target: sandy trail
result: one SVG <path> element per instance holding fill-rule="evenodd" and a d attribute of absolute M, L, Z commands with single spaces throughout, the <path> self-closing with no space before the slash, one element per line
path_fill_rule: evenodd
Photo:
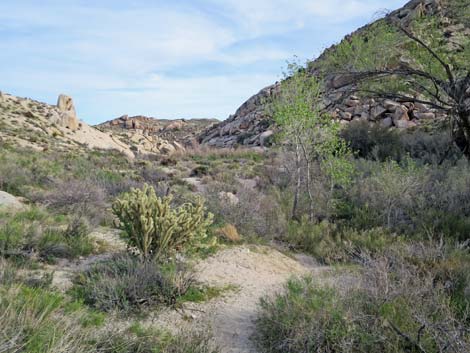
<path fill-rule="evenodd" d="M 289 257 L 274 249 L 264 246 L 240 246 L 221 251 L 214 256 L 199 263 L 196 267 L 197 277 L 200 282 L 213 286 L 236 286 L 237 290 L 232 291 L 224 296 L 202 304 L 188 304 L 183 316 L 180 312 L 168 311 L 156 317 L 154 322 L 164 327 L 169 327 L 179 328 L 187 326 L 195 328 L 207 327 L 212 330 L 216 343 L 221 348 L 223 353 L 253 353 L 257 352 L 250 338 L 254 331 L 258 304 L 261 297 L 276 293 L 290 277 L 303 275 L 314 272 L 322 272 L 324 268 Z M 188 316 L 192 318 L 188 322 Z"/>
<path fill-rule="evenodd" d="M 269 246 L 243 245 L 229 248 L 219 251 L 213 256 L 199 262 L 195 267 L 195 273 L 197 281 L 203 284 L 220 288 L 229 286 L 233 288 L 219 297 L 203 303 L 185 303 L 182 309 L 175 310 L 170 308 L 150 314 L 143 324 L 160 327 L 172 331 L 198 329 L 210 330 L 216 343 L 221 349 L 221 353 L 258 353 L 251 340 L 255 327 L 255 322 L 260 298 L 267 295 L 272 295 L 279 291 L 289 278 L 313 273 L 318 275 L 328 269 L 317 265 L 310 257 L 300 255 L 296 258 L 292 258 Z M 63 290 L 70 288 L 73 276 L 78 272 L 84 270 L 94 263 L 125 249 L 125 245 L 119 238 L 117 232 L 110 230 L 93 232 L 92 237 L 107 244 L 109 252 L 75 261 L 66 261 L 49 267 L 55 271 L 53 285 L 57 288 Z"/>

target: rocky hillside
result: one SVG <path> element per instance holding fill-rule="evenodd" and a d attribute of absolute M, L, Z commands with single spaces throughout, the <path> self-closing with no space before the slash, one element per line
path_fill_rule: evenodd
<path fill-rule="evenodd" d="M 59 96 L 57 105 L 54 106 L 27 98 L 22 98 L 0 92 L 0 142 L 41 150 L 53 149 L 65 151 L 87 149 L 105 149 L 121 151 L 130 157 L 134 156 L 129 145 L 120 141 L 109 134 L 100 131 L 79 120 L 76 114 L 72 98 L 64 95 Z"/>
<path fill-rule="evenodd" d="M 100 149 L 117 150 L 132 158 L 136 153 L 149 154 L 147 153 L 164 154 L 183 149 L 191 144 L 199 133 L 214 123 L 216 120 L 159 120 L 140 116 L 130 118 L 126 116 L 104 123 L 96 127 L 91 126 L 80 120 L 77 116 L 72 98 L 65 95 L 59 95 L 57 105 L 51 105 L 26 98 L 22 98 L 0 92 L 0 142 L 42 150 L 52 149 L 65 151 L 87 149 Z"/>
<path fill-rule="evenodd" d="M 124 141 L 131 141 L 138 150 L 148 150 L 154 152 L 168 152 L 192 146 L 196 142 L 196 138 L 200 133 L 218 122 L 218 120 L 212 119 L 183 119 L 173 120 L 159 119 L 143 116 L 131 116 L 125 115 L 118 118 L 102 123 L 95 127 L 101 131 L 111 133 L 115 136 Z"/>
<path fill-rule="evenodd" d="M 343 124 L 347 124 L 354 120 L 365 120 L 378 123 L 387 127 L 406 128 L 417 126 L 428 120 L 445 118 L 437 112 L 423 105 L 417 104 L 401 104 L 390 100 L 380 101 L 374 99 L 351 96 L 340 103 L 334 103 L 343 93 L 344 88 L 340 89 L 348 78 L 340 75 L 329 75 L 326 85 L 326 94 L 323 98 L 329 113 Z M 265 109 L 266 99 L 273 95 L 279 87 L 279 82 L 263 89 L 243 104 L 235 113 L 226 120 L 208 129 L 199 135 L 199 141 L 203 144 L 218 147 L 232 147 L 237 145 L 256 146 L 263 146 L 269 141 L 268 137 L 272 135 L 275 128 Z M 449 47 L 458 50 L 461 39 L 470 36 L 470 28 L 468 12 L 469 7 L 465 0 L 412 0 L 403 7 L 387 15 L 400 23 L 405 28 L 409 28 L 410 24 L 417 18 L 438 18 L 444 32 L 444 37 Z M 311 73 L 316 75 L 318 64 L 327 59 L 336 50 L 337 46 L 333 46 L 328 49 L 317 59 L 311 62 L 308 66 Z M 348 40 L 354 35 L 368 31 L 371 25 L 367 25 L 344 39 Z"/>

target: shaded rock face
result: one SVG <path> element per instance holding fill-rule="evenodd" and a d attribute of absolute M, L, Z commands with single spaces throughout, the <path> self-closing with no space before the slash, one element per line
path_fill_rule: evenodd
<path fill-rule="evenodd" d="M 55 117 L 57 121 L 58 125 L 68 128 L 74 131 L 79 129 L 80 124 L 79 123 L 73 102 L 72 98 L 66 95 L 62 94 L 58 98 L 57 107 L 59 111 L 59 116 Z"/>
<path fill-rule="evenodd" d="M 325 111 L 342 124 L 346 125 L 355 120 L 364 120 L 380 124 L 385 127 L 406 128 L 417 126 L 426 120 L 445 118 L 441 113 L 420 104 L 413 105 L 400 103 L 388 100 L 361 99 L 352 95 L 343 99 L 344 92 L 354 84 L 350 76 L 342 74 L 329 76 L 325 82 L 327 91 L 323 98 L 324 107 L 328 107 Z M 215 147 L 228 148 L 241 145 L 250 147 L 265 146 L 270 139 L 266 139 L 266 131 L 269 135 L 276 129 L 265 108 L 266 99 L 276 94 L 279 90 L 279 82 L 265 88 L 247 100 L 235 113 L 226 120 L 209 128 L 200 134 L 198 138 L 199 142 L 206 145 Z M 432 15 L 444 13 L 440 0 L 412 0 L 402 8 L 395 11 L 390 14 L 406 28 L 416 15 Z M 469 29 L 464 27 L 449 24 L 448 30 L 449 45 L 455 42 L 454 39 L 466 34 Z M 317 59 L 309 64 L 309 70 L 315 76 L 317 63 L 334 51 L 335 45 L 328 49 Z M 370 26 L 365 26 L 354 33 L 365 30 Z M 351 86 L 339 89 L 346 84 Z"/>
<path fill-rule="evenodd" d="M 237 145 L 252 146 L 261 146 L 261 135 L 268 130 L 271 125 L 271 118 L 267 115 L 264 104 L 278 89 L 278 84 L 265 88 L 245 102 L 234 114 L 224 121 L 211 127 L 199 135 L 198 139 L 200 143 L 215 147 L 233 147 Z M 265 136 L 264 143 L 267 136 Z"/>

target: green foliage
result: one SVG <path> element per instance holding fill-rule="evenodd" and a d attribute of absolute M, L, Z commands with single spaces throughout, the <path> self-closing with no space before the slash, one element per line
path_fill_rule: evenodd
<path fill-rule="evenodd" d="M 306 190 L 309 200 L 309 218 L 313 221 L 314 213 L 314 199 L 312 187 L 312 177 L 315 167 L 319 167 L 321 171 L 328 179 L 326 187 L 329 192 L 326 214 L 329 214 L 334 202 L 333 189 L 338 186 L 347 186 L 351 175 L 354 171 L 350 161 L 351 153 L 346 143 L 339 135 L 339 124 L 325 114 L 321 113 L 322 95 L 322 87 L 318 80 L 303 67 L 294 63 L 288 65 L 288 72 L 285 79 L 281 83 L 279 90 L 268 105 L 268 112 L 273 118 L 277 125 L 281 127 L 284 140 L 283 144 L 294 156 L 295 164 L 293 173 L 296 180 L 293 204 L 292 218 L 300 219 L 298 208 L 302 185 Z"/>
<path fill-rule="evenodd" d="M 307 253 L 315 257 L 319 261 L 326 264 L 347 263 L 354 261 L 360 252 L 377 253 L 382 251 L 392 244 L 396 243 L 401 240 L 383 228 L 375 228 L 361 231 L 349 228 L 340 227 L 332 223 L 326 221 L 316 224 L 305 219 L 300 222 L 290 222 L 287 234 L 284 240 L 297 250 Z"/>
<path fill-rule="evenodd" d="M 63 223 L 54 219 L 43 210 L 36 208 L 31 209 L 17 213 L 13 215 L 6 213 L 0 215 L 0 256 L 6 257 L 17 256 L 23 256 L 28 251 L 35 250 L 43 259 L 52 260 L 55 258 L 75 258 L 81 256 L 86 256 L 92 253 L 94 249 L 91 239 L 88 236 L 88 228 L 79 222 L 73 220 L 69 223 L 65 225 L 65 230 L 63 229 Z M 4 222 L 1 218 L 5 218 Z"/>
<path fill-rule="evenodd" d="M 153 187 L 146 185 L 141 189 L 133 189 L 116 200 L 113 204 L 113 211 L 119 220 L 118 227 L 126 232 L 129 245 L 138 249 L 144 259 L 160 258 L 178 250 L 182 250 L 189 245 L 193 245 L 207 237 L 207 230 L 212 222 L 212 215 L 205 212 L 203 201 L 199 198 L 195 204 L 186 203 L 177 208 L 171 206 L 172 198 L 168 196 L 161 198 L 157 196 Z"/>
<path fill-rule="evenodd" d="M 83 335 L 80 326 L 74 318 L 70 319 L 63 315 L 64 298 L 60 295 L 40 289 L 32 289 L 27 287 L 16 286 L 8 288 L 0 288 L 0 317 L 2 317 L 2 334 L 0 338 L 0 349 L 6 352 L 51 353 L 63 352 L 78 353 L 86 352 L 86 348 L 82 341 Z"/>
<path fill-rule="evenodd" d="M 357 157 L 372 159 L 383 161 L 390 159 L 399 160 L 402 152 L 400 144 L 400 137 L 396 129 L 392 129 L 380 126 L 380 124 L 371 124 L 366 121 L 353 121 L 340 131 L 341 136 L 348 144 Z"/>
<path fill-rule="evenodd" d="M 388 24 L 383 20 L 379 20 L 365 29 L 360 31 L 354 35 L 348 36 L 337 45 L 320 58 L 320 67 L 323 74 L 332 73 L 344 73 L 352 71 L 366 71 L 375 68 L 379 69 L 395 65 L 399 59 L 398 55 L 390 55 L 390 48 L 394 48 L 399 46 L 403 39 L 396 29 Z"/>
<path fill-rule="evenodd" d="M 219 353 L 220 351 L 214 344 L 210 335 L 202 331 L 191 332 L 183 331 L 174 335 L 151 328 L 144 328 L 138 324 L 133 324 L 128 329 L 109 333 L 109 337 L 101 336 L 99 341 L 96 344 L 96 353 L 193 353 Z"/>

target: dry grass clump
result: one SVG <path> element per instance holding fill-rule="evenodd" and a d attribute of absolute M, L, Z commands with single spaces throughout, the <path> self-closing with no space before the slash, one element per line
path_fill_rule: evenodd
<path fill-rule="evenodd" d="M 234 225 L 230 224 L 228 224 L 216 229 L 215 232 L 218 236 L 226 241 L 233 243 L 238 243 L 242 241 L 242 238 L 237 229 Z"/>
<path fill-rule="evenodd" d="M 171 155 L 174 159 L 197 158 L 201 157 L 207 159 L 234 159 L 245 158 L 259 160 L 263 156 L 264 152 L 250 148 L 243 147 L 237 148 L 216 148 L 203 145 L 198 145 L 193 148 L 188 149 L 184 150 L 179 150 L 175 152 Z"/>

